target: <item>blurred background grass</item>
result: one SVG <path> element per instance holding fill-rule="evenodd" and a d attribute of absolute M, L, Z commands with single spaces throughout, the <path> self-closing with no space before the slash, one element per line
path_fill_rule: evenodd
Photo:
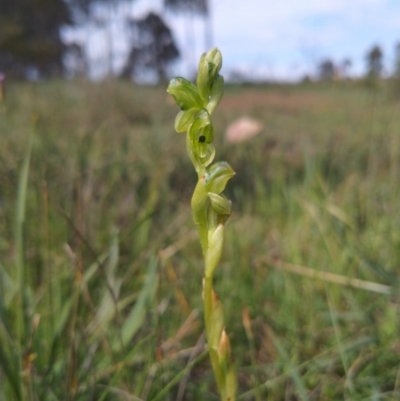
<path fill-rule="evenodd" d="M 202 256 L 190 215 L 190 201 L 196 175 L 186 155 L 184 136 L 173 132 L 173 122 L 177 111 L 162 87 L 145 87 L 119 81 L 99 82 L 51 82 L 10 84 L 0 123 L 0 400 L 218 400 L 205 349 L 201 304 Z M 390 97 L 390 82 L 371 89 L 354 82 L 306 83 L 295 85 L 230 85 L 215 115 L 217 160 L 228 160 L 237 173 L 226 191 L 233 203 L 233 214 L 228 224 L 224 255 L 216 276 L 216 289 L 224 301 L 226 319 L 239 376 L 241 400 L 391 400 L 400 399 L 400 364 L 398 273 L 400 258 L 399 180 L 400 176 L 400 105 Z M 260 135 L 244 143 L 228 143 L 223 134 L 227 125 L 242 115 L 258 119 L 265 126 Z"/>

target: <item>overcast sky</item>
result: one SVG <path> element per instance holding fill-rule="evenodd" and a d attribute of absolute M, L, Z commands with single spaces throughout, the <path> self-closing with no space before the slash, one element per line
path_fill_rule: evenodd
<path fill-rule="evenodd" d="M 375 43 L 383 48 L 385 70 L 390 73 L 393 69 L 395 44 L 400 42 L 400 0 L 209 0 L 212 22 L 213 45 L 219 47 L 222 52 L 224 61 L 223 72 L 225 76 L 234 71 L 257 77 L 277 80 L 298 79 L 306 74 L 315 75 L 317 63 L 329 57 L 336 63 L 340 63 L 347 58 L 353 63 L 350 72 L 353 76 L 365 73 L 365 54 Z M 207 26 L 200 18 L 191 19 L 180 17 L 167 13 L 164 17 L 172 29 L 182 55 L 182 60 L 172 73 L 185 74 L 193 73 L 200 54 L 206 50 L 204 30 Z M 121 21 L 116 21 L 113 37 L 116 59 L 116 70 L 124 62 L 128 45 L 126 33 L 121 29 Z M 149 11 L 162 12 L 162 0 L 136 0 L 126 11 L 135 17 L 144 17 Z M 101 60 L 101 48 L 105 46 L 104 32 L 96 35 L 92 29 L 92 42 L 87 46 L 92 58 Z M 104 61 L 96 64 L 105 66 Z M 96 75 L 102 75 L 100 69 Z M 76 29 L 71 37 L 77 34 Z"/>
<path fill-rule="evenodd" d="M 400 0 L 209 0 L 212 19 L 214 45 L 220 48 L 223 54 L 225 72 L 235 70 L 252 71 L 254 75 L 260 74 L 273 79 L 285 79 L 294 75 L 300 76 L 306 73 L 314 73 L 316 64 L 323 58 L 329 57 L 338 63 L 348 57 L 352 62 L 352 72 L 357 75 L 365 71 L 365 54 L 372 45 L 379 44 L 384 51 L 386 71 L 393 68 L 395 43 L 400 42 Z M 204 51 L 204 25 L 199 21 L 190 21 L 193 27 L 192 34 L 187 21 L 169 16 L 168 21 L 174 31 L 183 54 L 189 60 L 181 65 L 182 69 L 190 65 L 190 60 L 197 59 L 199 54 Z M 142 15 L 152 9 L 157 11 L 161 10 L 162 0 L 138 0 L 134 4 L 135 14 Z"/>

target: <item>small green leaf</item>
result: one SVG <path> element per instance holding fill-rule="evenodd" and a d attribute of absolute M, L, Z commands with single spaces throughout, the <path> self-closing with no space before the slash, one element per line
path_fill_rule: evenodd
<path fill-rule="evenodd" d="M 197 89 L 196 86 L 186 79 L 181 77 L 177 77 L 172 79 L 168 85 L 167 92 L 173 96 L 178 106 L 183 110 L 188 110 L 192 108 L 202 108 L 202 102 Z"/>
<path fill-rule="evenodd" d="M 233 361 L 230 361 L 225 377 L 226 389 L 226 399 L 233 400 L 236 398 L 237 388 L 238 387 L 236 371 L 235 370 Z"/>
<path fill-rule="evenodd" d="M 212 234 L 216 229 L 220 223 L 224 224 L 223 220 L 221 223 L 221 217 L 212 207 L 210 203 L 207 208 L 207 220 L 208 236 L 211 236 Z"/>
<path fill-rule="evenodd" d="M 212 277 L 217 266 L 221 258 L 223 246 L 224 236 L 224 225 L 220 223 L 213 232 L 209 234 L 208 239 L 208 248 L 206 252 L 205 259 L 205 277 Z"/>
<path fill-rule="evenodd" d="M 218 352 L 218 347 L 220 342 L 221 334 L 223 330 L 224 324 L 223 308 L 221 302 L 218 297 L 216 293 L 212 290 L 212 308 L 210 318 L 210 329 L 208 335 L 208 339 L 209 347 L 214 349 Z"/>
<path fill-rule="evenodd" d="M 206 174 L 206 187 L 208 191 L 216 194 L 220 194 L 224 190 L 228 180 L 234 176 L 235 172 L 227 162 L 217 162 L 208 168 Z"/>

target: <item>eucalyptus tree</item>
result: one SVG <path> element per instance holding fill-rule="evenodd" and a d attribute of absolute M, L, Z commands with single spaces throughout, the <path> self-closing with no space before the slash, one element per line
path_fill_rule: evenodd
<path fill-rule="evenodd" d="M 72 24 L 70 11 L 66 3 L 62 0 L 44 0 L 40 1 L 22 0 L 18 1 L 12 0 L 0 0 L 0 70 L 14 76 L 23 77 L 35 73 L 40 77 L 58 75 L 63 72 L 63 58 L 66 47 L 61 38 L 61 27 Z"/>
<path fill-rule="evenodd" d="M 192 12 L 203 15 L 208 15 L 209 9 L 207 0 L 164 0 L 165 7 L 170 9 L 175 12 Z"/>
<path fill-rule="evenodd" d="M 191 20 L 194 15 L 198 15 L 204 18 L 205 26 L 205 38 L 204 40 L 205 44 L 205 48 L 210 49 L 213 45 L 213 40 L 212 25 L 210 7 L 208 0 L 164 0 L 163 2 L 165 9 L 177 14 L 186 14 L 189 18 L 189 22 L 187 26 L 187 38 L 192 40 L 194 43 L 194 34 L 190 32 L 193 28 L 193 25 Z"/>
<path fill-rule="evenodd" d="M 113 30 L 113 24 L 118 17 L 122 22 L 124 19 L 124 11 L 121 6 L 133 4 L 136 0 L 69 0 L 69 1 L 76 23 L 82 26 L 85 26 L 87 34 L 85 41 L 87 47 L 93 33 L 91 28 L 99 29 L 103 31 L 105 39 L 103 42 L 103 46 L 107 69 L 107 75 L 112 76 L 114 72 L 115 46 L 116 39 Z"/>
<path fill-rule="evenodd" d="M 395 98 L 400 101 L 400 41 L 395 44 L 394 54 L 395 53 L 393 69 L 393 82 L 394 80 L 393 90 Z"/>
<path fill-rule="evenodd" d="M 141 74 L 150 72 L 156 75 L 158 82 L 162 82 L 166 80 L 167 70 L 168 65 L 181 56 L 174 40 L 171 29 L 167 25 L 160 16 L 152 12 L 146 16 L 140 20 L 131 19 L 129 20 L 131 39 L 131 49 L 121 75 L 126 78 L 136 77 Z"/>
<path fill-rule="evenodd" d="M 398 42 L 395 46 L 395 57 L 394 72 L 394 76 L 398 79 L 400 79 L 400 42 Z"/>
<path fill-rule="evenodd" d="M 381 76 L 383 69 L 383 52 L 380 46 L 376 45 L 375 44 L 368 52 L 366 56 L 367 68 L 367 76 L 371 78 L 378 78 Z"/>
<path fill-rule="evenodd" d="M 332 80 L 334 79 L 335 71 L 335 66 L 334 62 L 330 59 L 325 59 L 319 64 L 318 69 L 318 75 L 320 80 Z"/>

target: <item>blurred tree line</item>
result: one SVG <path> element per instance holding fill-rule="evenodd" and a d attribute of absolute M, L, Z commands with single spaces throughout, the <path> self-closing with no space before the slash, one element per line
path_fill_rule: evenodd
<path fill-rule="evenodd" d="M 331 58 L 326 58 L 319 62 L 317 69 L 317 78 L 324 81 L 349 78 L 349 71 L 352 65 L 351 59 L 346 58 L 340 63 L 335 63 Z M 384 71 L 384 55 L 383 51 L 379 45 L 373 45 L 367 52 L 365 56 L 366 68 L 366 73 L 365 75 L 366 81 L 370 84 L 383 77 Z M 395 45 L 395 60 L 393 68 L 393 78 L 400 79 L 400 42 Z"/>
<path fill-rule="evenodd" d="M 122 6 L 133 6 L 136 0 L 0 0 L 0 71 L 17 78 L 44 78 L 65 75 L 67 65 L 81 75 L 88 75 L 89 63 L 82 43 L 65 43 L 62 38 L 62 29 L 66 27 L 77 27 L 92 23 L 104 30 L 108 39 L 107 54 L 108 64 L 108 74 L 113 76 L 113 41 L 112 18 L 120 11 Z M 166 79 L 167 66 L 179 58 L 180 53 L 170 28 L 160 15 L 152 12 L 138 20 L 127 16 L 124 26 L 126 35 L 129 39 L 130 49 L 120 75 L 127 77 L 132 77 L 144 70 L 153 72 L 159 80 Z M 207 0 L 163 0 L 164 10 L 189 15 L 200 15 L 206 19 L 209 15 Z M 209 45 L 211 42 L 211 29 L 207 29 Z M 99 17 L 99 10 L 103 10 L 102 17 Z"/>
<path fill-rule="evenodd" d="M 130 17 L 135 6 L 135 0 L 0 0 L 0 71 L 16 78 L 45 78 L 55 76 L 62 76 L 66 74 L 88 76 L 90 72 L 90 63 L 87 47 L 84 42 L 67 42 L 63 39 L 62 30 L 67 27 L 79 27 L 92 25 L 104 32 L 105 41 L 102 45 L 106 53 L 105 61 L 108 76 L 115 75 L 114 61 L 115 57 L 113 44 L 116 40 L 112 27 L 115 16 L 125 12 L 123 31 L 125 36 L 130 41 L 124 64 L 116 74 L 126 78 L 135 78 L 144 73 L 151 73 L 160 81 L 167 79 L 168 67 L 181 56 L 181 52 L 174 39 L 173 32 L 164 19 L 162 15 L 152 12 L 139 19 Z M 206 25 L 204 42 L 207 48 L 212 47 L 212 32 L 210 10 L 207 0 L 163 0 L 163 12 L 187 16 L 187 38 L 193 28 L 193 15 L 202 17 Z M 319 80 L 349 79 L 352 62 L 347 58 L 338 63 L 327 57 L 319 62 L 316 75 Z M 372 83 L 381 78 L 384 72 L 384 55 L 380 46 L 374 45 L 366 53 L 366 81 Z M 400 82 L 400 43 L 397 43 L 395 53 L 395 63 L 393 70 L 393 77 Z"/>

